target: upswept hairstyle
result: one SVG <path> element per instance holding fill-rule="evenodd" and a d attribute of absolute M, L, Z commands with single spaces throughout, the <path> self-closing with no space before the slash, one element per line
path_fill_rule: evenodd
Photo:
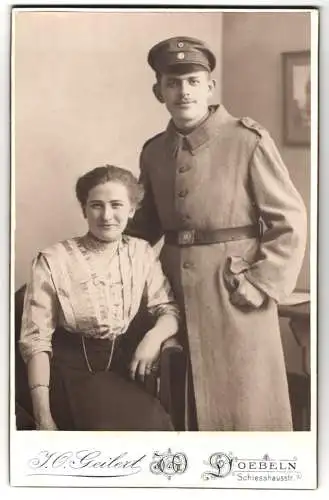
<path fill-rule="evenodd" d="M 108 182 L 115 182 L 123 184 L 127 189 L 130 201 L 133 207 L 137 208 L 144 196 L 144 191 L 143 187 L 132 173 L 128 170 L 115 166 L 106 164 L 106 165 L 94 168 L 95 169 L 89 171 L 78 179 L 75 190 L 77 198 L 83 210 L 85 206 L 88 198 L 89 191 L 96 186 Z"/>

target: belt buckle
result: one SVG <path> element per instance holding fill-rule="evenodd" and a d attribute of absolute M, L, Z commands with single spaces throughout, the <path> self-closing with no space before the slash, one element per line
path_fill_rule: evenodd
<path fill-rule="evenodd" d="M 178 232 L 178 244 L 181 245 L 190 245 L 194 243 L 195 237 L 195 231 L 194 229 L 191 229 L 187 230 L 182 230 Z"/>

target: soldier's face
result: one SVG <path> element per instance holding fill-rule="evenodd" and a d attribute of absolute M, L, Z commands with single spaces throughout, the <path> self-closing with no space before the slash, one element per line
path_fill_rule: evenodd
<path fill-rule="evenodd" d="M 172 117 L 176 125 L 180 128 L 189 128 L 194 126 L 205 117 L 208 111 L 208 103 L 213 91 L 215 83 L 211 78 L 209 72 L 200 70 L 182 74 L 162 74 L 158 84 L 158 92 Z"/>

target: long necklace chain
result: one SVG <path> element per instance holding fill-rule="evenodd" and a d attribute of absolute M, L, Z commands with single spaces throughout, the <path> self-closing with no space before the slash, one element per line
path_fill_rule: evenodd
<path fill-rule="evenodd" d="M 84 336 L 83 335 L 81 336 L 83 349 L 85 359 L 88 369 L 89 372 L 94 374 L 96 372 L 93 370 L 88 358 L 87 353 Z M 112 344 L 109 357 L 108 362 L 104 371 L 108 371 L 109 370 L 112 363 L 113 356 L 114 352 L 114 347 L 116 339 L 116 336 L 113 336 Z"/>
<path fill-rule="evenodd" d="M 83 351 L 88 370 L 89 372 L 94 374 L 95 373 L 88 358 L 84 335 L 81 336 L 82 342 Z M 112 337 L 112 343 L 108 361 L 106 366 L 105 371 L 109 370 L 111 366 L 114 352 L 115 343 L 117 335 L 114 334 Z M 97 245 L 97 240 L 90 238 L 91 235 L 88 232 L 87 239 L 89 235 L 89 243 L 92 243 L 91 248 L 94 252 L 96 250 L 97 253 L 102 253 L 103 245 Z M 111 253 L 110 257 L 109 259 L 107 255 L 108 260 L 108 264 L 110 263 L 116 253 L 120 257 L 119 246 L 119 242 L 118 244 Z M 122 282 L 122 272 L 120 268 L 121 280 Z"/>
<path fill-rule="evenodd" d="M 132 304 L 130 304 L 129 311 L 125 311 L 125 295 L 124 291 L 125 287 L 124 278 L 123 280 L 124 275 L 122 267 L 120 248 L 119 244 L 115 249 L 111 256 L 110 262 L 116 253 L 119 259 L 119 269 L 121 282 L 123 286 L 123 298 L 122 296 L 123 304 L 123 315 L 126 315 L 130 316 Z M 88 369 L 89 373 L 95 373 L 92 367 L 88 358 L 87 352 L 84 335 L 81 335 L 83 352 Z M 113 333 L 112 340 L 112 344 L 108 361 L 106 366 L 105 371 L 109 370 L 111 366 L 114 352 L 115 342 L 118 335 Z M 131 256 L 129 251 L 129 258 L 131 262 Z M 131 278 L 132 280 L 132 275 Z M 132 287 L 132 282 L 131 285 Z"/>

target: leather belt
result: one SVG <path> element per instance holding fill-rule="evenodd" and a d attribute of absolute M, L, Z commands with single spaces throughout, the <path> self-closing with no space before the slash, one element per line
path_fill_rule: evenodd
<path fill-rule="evenodd" d="M 252 225 L 229 228 L 225 228 L 217 230 L 201 230 L 189 229 L 174 231 L 165 231 L 165 243 L 171 245 L 183 246 L 221 243 L 259 237 L 261 233 L 259 224 Z"/>

